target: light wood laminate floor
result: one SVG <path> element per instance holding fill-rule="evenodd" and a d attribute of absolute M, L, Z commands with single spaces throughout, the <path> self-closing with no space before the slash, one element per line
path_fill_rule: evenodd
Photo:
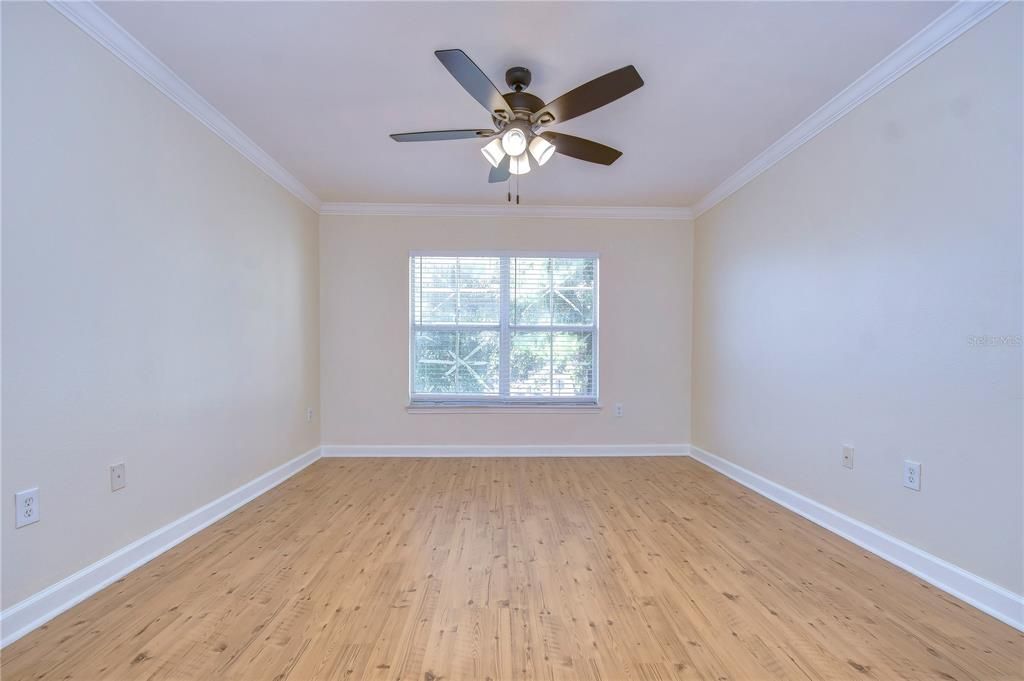
<path fill-rule="evenodd" d="M 516 459 L 325 459 L 2 651 L 2 680 L 37 679 L 440 680 L 583 679 L 594 681 L 696 679 L 1024 679 L 1024 635 L 689 459 L 667 458 Z"/>

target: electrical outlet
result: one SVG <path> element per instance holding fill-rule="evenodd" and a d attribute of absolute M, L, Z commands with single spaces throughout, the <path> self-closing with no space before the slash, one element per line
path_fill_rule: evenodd
<path fill-rule="evenodd" d="M 622 417 L 624 414 L 624 407 L 622 403 L 614 403 L 614 412 L 616 417 Z"/>
<path fill-rule="evenodd" d="M 16 493 L 16 518 L 15 527 L 20 528 L 24 526 L 38 522 L 40 513 L 39 504 L 39 491 L 37 487 Z"/>
<path fill-rule="evenodd" d="M 917 491 L 921 490 L 921 463 L 909 460 L 905 460 L 904 464 L 903 483 L 904 487 Z"/>
<path fill-rule="evenodd" d="M 314 411 L 312 407 L 307 407 L 306 412 L 306 421 L 308 422 L 312 422 L 313 418 Z"/>
<path fill-rule="evenodd" d="M 854 469 L 854 448 L 851 446 L 842 446 L 842 465 L 849 469 Z"/>
<path fill-rule="evenodd" d="M 125 465 L 123 462 L 110 466 L 110 476 L 111 492 L 116 491 L 126 487 L 126 476 Z"/>

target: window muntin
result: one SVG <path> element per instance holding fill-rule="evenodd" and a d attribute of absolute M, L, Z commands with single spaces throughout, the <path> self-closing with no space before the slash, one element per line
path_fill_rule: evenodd
<path fill-rule="evenodd" d="M 411 395 L 412 403 L 566 403 L 595 404 L 597 396 L 597 256 L 572 254 L 510 255 L 415 254 L 410 257 L 412 322 L 410 339 Z"/>

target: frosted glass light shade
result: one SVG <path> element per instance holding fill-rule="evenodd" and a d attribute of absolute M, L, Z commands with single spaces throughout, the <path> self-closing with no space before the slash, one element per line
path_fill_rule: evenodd
<path fill-rule="evenodd" d="M 510 160 L 510 165 L 509 169 L 511 174 L 520 175 L 528 173 L 530 170 L 530 166 L 527 154 L 523 153 L 517 156 L 513 156 Z"/>
<path fill-rule="evenodd" d="M 527 147 L 527 141 L 525 133 L 518 128 L 510 128 L 502 135 L 501 140 L 502 146 L 505 152 L 510 156 L 515 157 L 519 156 L 525 152 Z"/>
<path fill-rule="evenodd" d="M 539 166 L 543 165 L 549 160 L 556 150 L 556 147 L 541 136 L 535 136 L 529 144 L 529 151 L 537 162 Z"/>
<path fill-rule="evenodd" d="M 500 138 L 495 138 L 481 149 L 484 156 L 493 167 L 497 168 L 505 155 Z"/>

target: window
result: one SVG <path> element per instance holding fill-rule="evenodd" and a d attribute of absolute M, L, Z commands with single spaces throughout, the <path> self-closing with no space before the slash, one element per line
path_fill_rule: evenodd
<path fill-rule="evenodd" d="M 523 403 L 596 404 L 597 394 L 597 257 L 592 255 L 416 254 L 410 258 L 411 304 L 411 401 L 415 404 L 514 404 Z"/>

